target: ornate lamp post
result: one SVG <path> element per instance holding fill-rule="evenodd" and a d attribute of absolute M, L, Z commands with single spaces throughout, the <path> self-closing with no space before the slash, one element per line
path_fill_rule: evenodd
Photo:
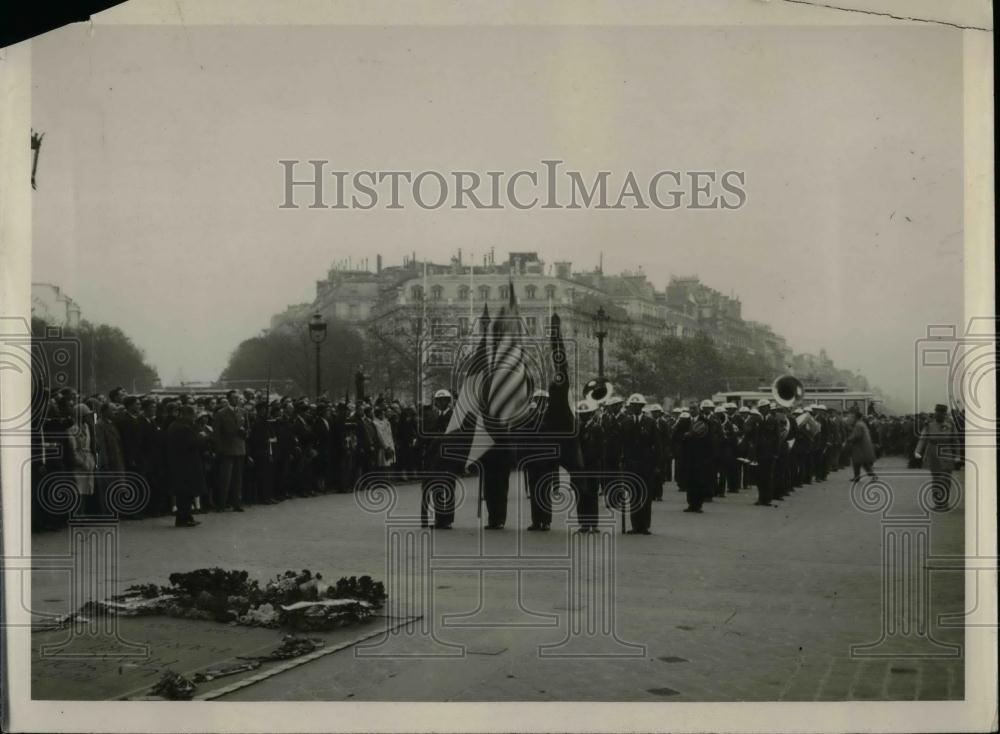
<path fill-rule="evenodd" d="M 601 305 L 593 317 L 595 325 L 595 335 L 598 340 L 598 380 L 604 380 L 604 341 L 608 334 L 607 325 L 610 319 Z"/>
<path fill-rule="evenodd" d="M 321 392 L 321 345 L 326 338 L 327 334 L 327 323 L 320 313 L 315 313 L 311 318 L 309 324 L 309 335 L 315 346 L 316 372 L 316 395 L 318 399 Z"/>

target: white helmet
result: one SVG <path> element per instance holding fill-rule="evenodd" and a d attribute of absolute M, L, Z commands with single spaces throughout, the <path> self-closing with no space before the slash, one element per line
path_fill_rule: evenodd
<path fill-rule="evenodd" d="M 602 403 L 607 406 L 612 406 L 620 404 L 624 401 L 621 396 L 615 394 L 607 398 Z"/>
<path fill-rule="evenodd" d="M 727 410 L 731 409 L 736 410 L 737 408 L 736 404 L 732 402 L 726 402 L 722 407 L 726 410 Z"/>
<path fill-rule="evenodd" d="M 577 414 L 590 413 L 595 412 L 598 406 L 596 402 L 589 399 L 578 401 L 576 408 Z"/>
<path fill-rule="evenodd" d="M 803 409 L 798 407 L 796 407 L 796 408 L 792 410 L 792 415 L 798 415 L 803 413 Z"/>
<path fill-rule="evenodd" d="M 451 393 L 446 389 L 438 389 L 434 394 L 434 399 L 444 398 L 451 399 L 452 397 Z"/>
<path fill-rule="evenodd" d="M 752 411 L 745 404 L 738 409 L 739 414 L 740 413 L 749 413 Z"/>
<path fill-rule="evenodd" d="M 686 411 L 682 411 L 680 414 L 679 418 L 684 419 L 690 419 L 690 413 Z"/>
<path fill-rule="evenodd" d="M 680 407 L 674 407 L 671 412 L 672 414 L 676 414 L 678 415 L 684 412 Z"/>
<path fill-rule="evenodd" d="M 812 414 L 811 413 L 813 412 L 813 407 L 811 406 L 806 406 L 803 408 L 803 412 Z"/>
<path fill-rule="evenodd" d="M 762 398 L 757 401 L 757 408 L 766 407 L 770 407 L 770 402 L 767 398 Z"/>
<path fill-rule="evenodd" d="M 713 412 L 717 414 L 723 414 L 726 412 L 724 407 L 722 406 L 716 406 Z"/>
<path fill-rule="evenodd" d="M 749 410 L 750 414 L 755 415 L 762 418 L 762 414 L 755 408 Z"/>
<path fill-rule="evenodd" d="M 815 410 L 825 411 L 827 410 L 827 406 L 825 404 L 819 403 L 812 406 L 811 407 Z"/>
<path fill-rule="evenodd" d="M 635 394 L 630 395 L 627 402 L 628 405 L 645 405 L 646 401 L 643 395 L 638 393 L 633 393 Z"/>
<path fill-rule="evenodd" d="M 549 394 L 546 390 L 542 389 L 536 389 L 533 394 L 531 398 L 548 398 Z"/>
<path fill-rule="evenodd" d="M 652 413 L 655 412 L 664 412 L 662 406 L 655 403 L 647 406 L 647 410 Z"/>
<path fill-rule="evenodd" d="M 710 408 L 714 409 L 715 405 L 712 400 L 708 399 L 704 399 L 700 404 L 700 409 Z"/>

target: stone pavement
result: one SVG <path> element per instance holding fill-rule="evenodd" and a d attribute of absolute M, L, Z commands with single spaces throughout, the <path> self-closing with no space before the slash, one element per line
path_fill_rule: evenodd
<path fill-rule="evenodd" d="M 963 505 L 944 513 L 924 513 L 917 499 L 928 474 L 907 470 L 902 460 L 891 456 L 877 465 L 891 496 L 890 520 L 873 504 L 864 513 L 852 499 L 848 471 L 837 472 L 826 482 L 801 488 L 773 509 L 754 506 L 755 492 L 749 489 L 706 505 L 704 515 L 682 514 L 683 496 L 671 483 L 654 507 L 653 536 L 570 536 L 567 512 L 558 513 L 550 533 L 525 533 L 528 503 L 516 489 L 511 490 L 511 519 L 505 532 L 479 531 L 473 501 L 461 508 L 451 532 L 414 531 L 410 536 L 433 544 L 434 573 L 411 569 L 402 579 L 387 579 L 385 515 L 360 510 L 352 495 L 328 495 L 250 509 L 244 514 L 205 515 L 196 529 L 174 529 L 169 518 L 121 523 L 118 585 L 146 582 L 165 583 L 170 572 L 209 566 L 245 569 L 261 581 L 287 569 L 311 568 L 333 578 L 368 573 L 395 589 L 388 611 L 401 611 L 400 580 L 425 588 L 430 597 L 420 602 L 434 638 L 417 624 L 379 648 L 338 652 L 232 694 L 223 700 L 409 700 L 764 701 L 961 699 L 964 689 L 961 627 L 938 626 L 937 615 L 963 611 L 963 576 L 954 570 L 925 573 L 929 560 L 919 554 L 928 537 L 930 557 L 961 555 L 963 545 Z M 585 582 L 578 597 L 568 592 L 568 572 L 560 567 L 571 541 L 595 553 L 600 537 L 613 542 L 617 562 L 594 561 L 605 583 L 613 583 L 614 630 L 573 638 L 590 657 L 543 657 L 538 650 L 566 639 L 572 625 L 608 622 L 593 580 Z M 32 609 L 59 613 L 71 607 L 65 573 L 34 571 Z M 66 553 L 66 533 L 49 533 L 34 536 L 33 554 Z M 416 512 L 420 488 L 411 484 L 399 487 L 399 507 Z M 479 571 L 454 559 L 485 556 L 511 570 Z M 877 484 L 856 495 L 858 502 L 875 504 L 881 495 Z M 866 657 L 852 656 L 850 646 L 877 643 Z M 403 552 L 404 559 L 420 555 L 416 546 Z M 380 653 L 383 657 L 359 657 L 359 652 Z M 406 657 L 420 652 L 440 657 Z M 894 593 L 883 595 L 883 580 Z"/>

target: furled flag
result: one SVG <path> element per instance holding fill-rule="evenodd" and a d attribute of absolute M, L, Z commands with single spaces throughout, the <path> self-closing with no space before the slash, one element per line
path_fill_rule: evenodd
<path fill-rule="evenodd" d="M 482 335 L 477 348 L 466 363 L 466 372 L 446 433 L 454 436 L 455 440 L 451 442 L 451 452 L 455 458 L 464 455 L 466 466 L 478 460 L 494 443 L 492 438 L 484 423 L 484 416 L 490 381 L 490 351 L 489 346 L 490 322 L 488 306 L 484 304 L 484 311 L 480 320 Z"/>
<path fill-rule="evenodd" d="M 493 323 L 494 349 L 488 397 L 488 423 L 507 430 L 526 416 L 531 387 L 526 368 L 523 340 L 523 326 L 518 310 L 512 279 L 509 286 L 509 303 Z"/>

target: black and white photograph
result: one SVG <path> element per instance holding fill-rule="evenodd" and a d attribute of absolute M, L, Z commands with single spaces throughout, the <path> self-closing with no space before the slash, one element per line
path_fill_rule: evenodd
<path fill-rule="evenodd" d="M 717 1 L 702 3 L 378 3 L 370 7 L 129 2 L 0 50 L 0 90 L 17 146 L 4 141 L 3 304 L 0 349 L 4 555 L 5 714 L 12 731 L 823 731 L 988 730 L 996 728 L 996 313 L 993 301 L 992 19 L 987 3 Z"/>

